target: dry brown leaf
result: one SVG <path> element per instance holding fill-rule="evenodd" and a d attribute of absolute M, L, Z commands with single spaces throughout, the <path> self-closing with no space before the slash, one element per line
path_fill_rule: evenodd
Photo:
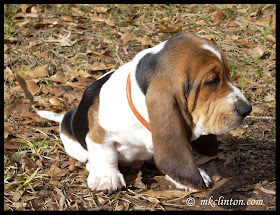
<path fill-rule="evenodd" d="M 12 198 L 13 202 L 18 202 L 16 201 L 20 200 L 21 197 L 24 191 L 20 190 L 21 191 L 18 191 L 12 194 Z"/>
<path fill-rule="evenodd" d="M 223 165 L 226 166 L 232 163 L 233 159 L 238 156 L 236 155 L 231 154 L 227 155 L 226 159 Z"/>
<path fill-rule="evenodd" d="M 258 184 L 254 184 L 256 185 L 255 188 L 260 190 L 265 193 L 275 195 L 276 193 L 276 191 L 274 190 L 270 190 L 265 188 L 260 184 L 262 183 L 256 183 Z"/>
<path fill-rule="evenodd" d="M 4 107 L 4 118 L 6 118 L 8 116 L 13 114 L 15 116 L 23 116 L 29 112 L 30 105 L 26 104 L 23 103 L 23 99 L 20 100 L 19 100 L 15 102 Z"/>
<path fill-rule="evenodd" d="M 45 172 L 45 174 L 52 177 L 52 176 L 57 174 L 60 170 L 61 169 L 54 164 L 52 164 L 51 168 Z"/>
<path fill-rule="evenodd" d="M 267 36 L 266 34 L 265 39 L 274 43 L 276 42 L 276 38 L 270 34 L 268 35 Z"/>
<path fill-rule="evenodd" d="M 252 48 L 252 45 L 247 41 L 242 40 L 238 40 L 234 42 L 240 45 L 242 45 L 248 48 Z"/>
<path fill-rule="evenodd" d="M 32 79 L 46 77 L 48 74 L 48 65 L 42 65 L 44 66 L 39 66 L 37 67 L 33 70 L 22 71 L 22 72 L 25 76 L 29 76 Z"/>
<path fill-rule="evenodd" d="M 83 96 L 83 92 L 79 93 L 67 92 L 65 93 L 64 93 L 63 97 L 66 98 L 69 103 L 72 104 L 74 100 L 81 98 Z"/>
<path fill-rule="evenodd" d="M 276 15 L 273 15 L 272 21 L 271 24 L 270 29 L 274 31 L 276 28 Z"/>
<path fill-rule="evenodd" d="M 208 197 L 208 193 L 206 192 L 196 192 L 198 193 L 194 193 L 193 192 L 192 197 L 197 198 L 204 198 Z"/>
<path fill-rule="evenodd" d="M 269 58 L 268 60 L 270 61 L 275 60 L 276 60 L 276 55 L 274 54 L 272 54 Z"/>
<path fill-rule="evenodd" d="M 215 36 L 212 34 L 209 34 L 205 35 L 200 36 L 209 40 L 212 40 Z"/>
<path fill-rule="evenodd" d="M 49 51 L 47 51 L 49 50 L 45 51 L 39 54 L 41 55 L 37 56 L 39 57 L 39 59 L 45 58 L 43 59 L 49 58 Z"/>
<path fill-rule="evenodd" d="M 79 81 L 73 82 L 68 82 L 64 84 L 67 86 L 69 86 L 80 89 L 85 89 L 85 87 L 86 87 L 92 82 L 96 80 L 95 78 L 91 78 L 77 77 L 77 80 Z"/>
<path fill-rule="evenodd" d="M 266 103 L 266 105 L 270 108 L 276 108 L 276 103 Z"/>
<path fill-rule="evenodd" d="M 145 46 L 147 45 L 152 46 L 152 41 L 146 34 L 143 38 L 139 37 L 136 37 L 135 39 L 140 42 L 141 42 L 142 45 Z"/>
<path fill-rule="evenodd" d="M 264 52 L 264 50 L 263 46 L 259 45 L 257 47 L 253 49 L 249 49 L 249 55 L 255 59 L 255 58 L 259 58 L 263 56 Z"/>
<path fill-rule="evenodd" d="M 75 70 L 76 77 L 82 77 L 86 78 L 93 77 L 93 75 L 89 73 L 84 70 L 78 69 L 79 70 Z M 85 64 L 84 66 L 87 68 L 87 67 Z M 103 65 L 106 66 L 103 64 L 102 66 L 104 69 Z M 91 66 L 93 65 L 88 65 Z"/>
<path fill-rule="evenodd" d="M 255 94 L 260 95 L 263 93 L 263 89 L 261 88 L 257 88 L 254 92 Z"/>
<path fill-rule="evenodd" d="M 28 47 L 28 48 L 32 48 L 32 47 L 37 45 L 41 43 L 42 42 L 36 41 L 30 41 Z"/>
<path fill-rule="evenodd" d="M 69 169 L 65 168 L 67 169 L 62 169 L 55 174 L 55 176 L 62 177 L 66 175 L 69 171 Z"/>
<path fill-rule="evenodd" d="M 4 122 L 4 138 L 5 140 L 8 136 L 9 135 L 13 132 L 13 130 L 9 125 Z"/>
<path fill-rule="evenodd" d="M 14 75 L 12 71 L 9 67 L 6 67 L 4 70 L 4 80 L 9 80 L 13 79 Z"/>
<path fill-rule="evenodd" d="M 245 9 L 240 9 L 236 10 L 237 13 L 241 13 L 246 14 L 248 13 L 248 9 L 244 8 Z"/>
<path fill-rule="evenodd" d="M 231 180 L 231 176 L 230 178 L 223 178 L 215 183 L 211 190 L 213 190 L 217 189 L 223 185 L 228 181 Z"/>
<path fill-rule="evenodd" d="M 17 142 L 15 141 L 17 140 L 12 140 L 14 141 L 8 141 L 4 143 L 4 148 L 10 150 L 15 150 L 28 148 L 32 147 L 23 143 Z"/>
<path fill-rule="evenodd" d="M 27 19 L 27 20 L 20 22 L 16 23 L 16 25 L 18 25 L 22 27 L 23 26 L 29 23 L 30 21 L 30 19 Z"/>
<path fill-rule="evenodd" d="M 139 171 L 136 178 L 134 183 L 133 186 L 140 189 L 146 189 L 147 187 L 142 181 L 142 173 L 143 172 Z"/>
<path fill-rule="evenodd" d="M 73 20 L 74 19 L 70 16 L 62 16 L 60 19 L 67 22 L 72 22 Z"/>
<path fill-rule="evenodd" d="M 39 87 L 35 82 L 31 80 L 28 80 L 26 81 L 27 87 L 29 91 L 33 96 L 38 93 L 40 92 L 40 88 Z"/>
<path fill-rule="evenodd" d="M 275 101 L 275 96 L 271 94 L 268 93 L 264 98 L 265 101 L 268 102 Z"/>
<path fill-rule="evenodd" d="M 129 30 L 127 31 L 123 34 L 121 36 L 121 40 L 124 42 L 121 44 L 126 44 L 130 41 L 132 40 L 131 30 L 130 32 Z"/>
<path fill-rule="evenodd" d="M 201 155 L 200 157 L 195 160 L 195 163 L 198 165 L 202 165 L 210 161 L 211 160 L 215 159 L 219 156 L 212 156 L 214 157 L 206 156 Z"/>
<path fill-rule="evenodd" d="M 61 83 L 65 83 L 70 80 L 69 79 L 65 74 L 66 73 L 61 72 L 57 72 L 56 74 L 51 76 L 51 77 L 48 78 L 49 80 L 54 81 Z"/>
<path fill-rule="evenodd" d="M 96 6 L 98 7 L 95 7 L 89 12 L 94 13 L 106 13 L 108 10 L 108 8 L 100 6 Z"/>
<path fill-rule="evenodd" d="M 231 76 L 231 81 L 234 82 L 238 80 L 239 77 L 240 79 L 241 75 L 242 74 L 235 74 Z"/>
<path fill-rule="evenodd" d="M 55 186 L 55 191 L 56 191 L 58 195 L 57 196 L 59 195 L 61 197 L 57 197 L 59 198 L 59 203 L 60 211 L 64 210 L 63 209 L 63 206 L 66 198 L 65 197 L 62 191 L 60 190 L 56 187 Z"/>
<path fill-rule="evenodd" d="M 45 84 L 41 84 L 43 83 L 39 84 L 42 89 L 42 92 L 46 94 L 50 93 L 53 94 L 57 95 L 58 94 L 61 92 L 59 89 L 57 89 L 50 87 Z"/>
<path fill-rule="evenodd" d="M 69 34 L 61 35 L 59 35 L 59 39 L 52 39 L 52 38 L 45 40 L 48 42 L 58 43 L 61 44 L 59 45 L 63 47 L 67 47 L 71 46 L 76 43 L 77 40 L 72 41 L 70 38 L 71 34 L 71 32 L 67 33 Z"/>
<path fill-rule="evenodd" d="M 256 16 L 260 13 L 260 9 L 258 7 L 255 11 L 250 14 L 251 18 L 252 16 Z"/>
<path fill-rule="evenodd" d="M 224 19 L 227 15 L 227 14 L 226 10 L 216 10 L 218 11 L 214 11 L 212 14 L 214 18 L 214 21 L 219 21 Z"/>
<path fill-rule="evenodd" d="M 177 33 L 179 30 L 179 25 L 175 24 L 171 24 L 167 22 L 169 21 L 164 21 L 163 23 L 158 25 L 158 27 L 160 31 L 160 32 L 165 33 Z"/>
<path fill-rule="evenodd" d="M 241 136 L 245 133 L 245 130 L 241 129 L 242 128 L 238 128 L 229 132 L 232 136 L 240 137 Z"/>
<path fill-rule="evenodd" d="M 30 6 L 27 4 L 22 4 L 21 8 L 16 12 L 19 13 L 26 13 L 26 9 Z"/>
<path fill-rule="evenodd" d="M 53 97 L 49 99 L 49 101 L 52 105 L 57 106 L 61 106 L 61 102 L 55 97 Z"/>
<path fill-rule="evenodd" d="M 102 63 L 97 61 L 92 64 L 94 65 L 86 64 L 84 66 L 84 68 L 87 70 L 97 71 L 100 70 L 105 70 L 109 69 Z"/>
<path fill-rule="evenodd" d="M 263 109 L 259 107 L 253 105 L 252 108 L 251 116 L 252 114 L 254 117 L 255 114 L 259 115 L 263 113 Z"/>
<path fill-rule="evenodd" d="M 188 195 L 194 192 L 195 191 L 187 191 L 173 190 L 157 191 L 153 190 L 149 190 L 145 192 L 140 193 L 143 194 L 145 194 L 150 195 L 156 197 L 175 198 L 182 197 L 183 197 Z"/>
<path fill-rule="evenodd" d="M 71 80 L 73 80 L 76 76 L 74 73 L 73 69 L 68 65 L 66 63 L 62 63 L 64 64 L 61 64 L 61 66 L 63 70 L 65 75 Z"/>
<path fill-rule="evenodd" d="M 90 17 L 92 21 L 95 21 L 104 22 L 108 25 L 113 27 L 114 26 L 116 25 L 114 23 L 111 19 L 107 18 L 109 19 L 104 19 L 104 18 L 92 15 Z"/>
<path fill-rule="evenodd" d="M 195 24 L 205 26 L 209 24 L 204 20 L 200 20 L 196 22 L 195 23 Z"/>
<path fill-rule="evenodd" d="M 71 11 L 72 9 L 74 11 L 73 16 L 80 17 L 84 16 L 86 14 L 84 12 L 80 10 L 73 7 L 71 7 Z"/>
<path fill-rule="evenodd" d="M 32 161 L 29 157 L 25 156 L 24 158 L 23 156 L 23 161 L 26 166 L 30 169 L 32 169 L 36 168 L 36 163 L 35 165 L 34 161 Z"/>
<path fill-rule="evenodd" d="M 141 25 L 141 21 L 144 19 L 146 14 L 142 14 L 142 15 L 138 17 L 135 21 L 135 23 L 137 26 Z"/>
<path fill-rule="evenodd" d="M 6 35 L 4 35 L 4 43 L 13 43 L 19 41 L 19 39 L 15 37 L 9 37 Z"/>
<path fill-rule="evenodd" d="M 254 22 L 256 23 L 254 24 L 265 27 L 269 25 L 271 20 L 272 19 L 266 18 L 262 18 L 264 19 L 260 19 Z"/>

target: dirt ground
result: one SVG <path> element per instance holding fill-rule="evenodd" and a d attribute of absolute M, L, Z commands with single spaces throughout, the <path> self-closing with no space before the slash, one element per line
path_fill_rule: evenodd
<path fill-rule="evenodd" d="M 4 5 L 4 170 L 4 211 L 23 210 L 186 210 L 276 210 L 276 131 L 276 103 L 275 98 L 276 84 L 275 80 L 276 72 L 276 5 L 267 4 L 201 5 L 115 5 Z M 86 186 L 87 171 L 84 163 L 80 163 L 66 154 L 59 138 L 58 123 L 42 119 L 34 112 L 34 108 L 62 112 L 78 105 L 85 87 L 106 72 L 131 60 L 138 52 L 168 39 L 176 32 L 191 32 L 215 42 L 225 53 L 232 66 L 231 79 L 234 84 L 241 89 L 253 108 L 252 112 L 237 129 L 226 135 L 219 136 L 219 154 L 214 157 L 200 156 L 196 154 L 196 163 L 209 174 L 215 184 L 205 192 L 189 192 L 176 189 L 153 164 L 147 162 L 139 169 L 121 166 L 120 170 L 124 174 L 127 186 L 120 191 L 109 194 L 102 192 L 93 192 Z"/>

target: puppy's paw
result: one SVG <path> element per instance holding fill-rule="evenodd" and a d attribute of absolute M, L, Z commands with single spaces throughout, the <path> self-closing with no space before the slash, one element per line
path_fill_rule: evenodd
<path fill-rule="evenodd" d="M 199 171 L 201 176 L 202 176 L 203 179 L 206 186 L 209 187 L 211 186 L 212 182 L 211 178 L 208 176 L 208 175 L 203 169 L 199 168 L 198 169 Z"/>
<path fill-rule="evenodd" d="M 177 188 L 181 190 L 193 192 L 199 191 L 197 190 L 192 188 L 181 184 L 172 179 L 170 176 L 166 175 L 165 174 L 165 179 L 173 183 L 176 187 Z"/>
<path fill-rule="evenodd" d="M 170 176 L 166 175 L 165 178 L 171 182 L 176 186 L 176 188 L 187 191 L 191 191 L 192 192 L 199 191 L 195 189 L 181 184 L 172 179 Z M 199 170 L 201 177 L 202 177 L 204 182 L 206 186 L 206 187 L 210 187 L 212 183 L 211 179 L 203 169 L 199 168 L 197 169 Z"/>
<path fill-rule="evenodd" d="M 119 170 L 115 170 L 99 172 L 95 172 L 95 170 L 93 169 L 91 169 L 87 181 L 88 187 L 93 191 L 108 191 L 108 193 L 112 193 L 114 191 L 119 189 L 119 191 L 122 187 L 126 187 L 126 184 L 124 179 L 122 173 L 119 172 Z"/>

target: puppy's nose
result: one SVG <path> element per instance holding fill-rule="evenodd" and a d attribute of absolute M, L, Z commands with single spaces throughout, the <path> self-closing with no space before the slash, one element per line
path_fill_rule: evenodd
<path fill-rule="evenodd" d="M 238 114 L 239 115 L 243 117 L 245 117 L 250 114 L 250 113 L 252 110 L 252 109 L 251 105 L 244 104 L 246 105 L 240 105 L 239 108 L 238 106 L 236 110 Z"/>

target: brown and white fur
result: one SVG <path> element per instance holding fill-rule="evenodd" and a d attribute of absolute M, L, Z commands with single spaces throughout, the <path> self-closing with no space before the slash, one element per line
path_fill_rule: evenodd
<path fill-rule="evenodd" d="M 67 112 L 65 116 L 46 111 L 37 111 L 39 115 L 51 120 L 60 121 L 60 136 L 67 153 L 81 162 L 87 162 L 87 169 L 89 173 L 87 183 L 90 189 L 114 191 L 126 185 L 122 174 L 118 168 L 118 162 L 129 162 L 150 160 L 153 156 L 156 166 L 179 188 L 204 190 L 211 185 L 211 178 L 196 165 L 191 150 L 193 149 L 202 154 L 209 155 L 214 155 L 218 153 L 218 147 L 216 135 L 224 134 L 236 128 L 251 111 L 251 107 L 241 91 L 231 83 L 229 74 L 231 69 L 224 53 L 211 42 L 189 33 L 180 33 L 152 48 L 144 50 L 137 54 L 133 60 L 123 65 L 117 70 L 108 72 L 90 85 L 86 90 L 79 106 Z M 147 130 L 138 120 L 132 112 L 127 100 L 126 91 L 126 83 L 129 72 L 131 76 L 131 93 L 133 102 L 137 110 L 151 124 L 151 131 Z"/>

